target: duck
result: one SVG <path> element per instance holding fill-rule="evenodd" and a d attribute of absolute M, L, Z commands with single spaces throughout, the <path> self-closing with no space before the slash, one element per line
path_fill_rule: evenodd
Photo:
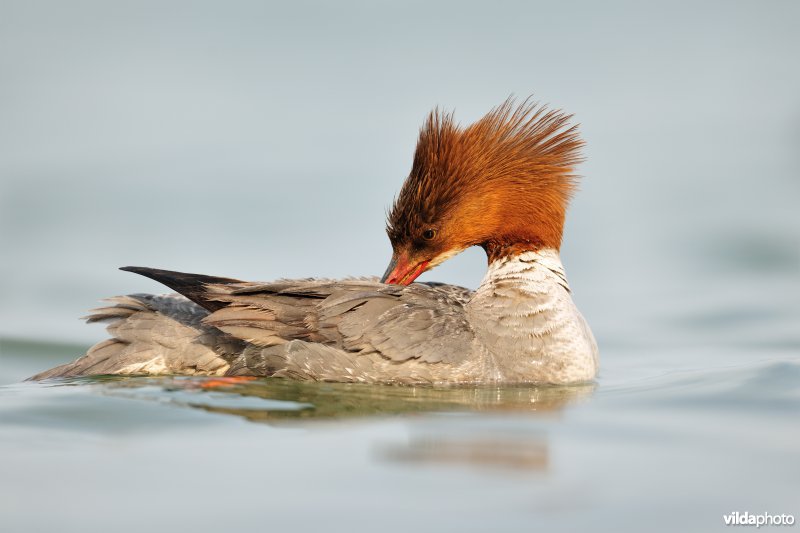
<path fill-rule="evenodd" d="M 340 279 L 282 279 L 267 283 L 141 267 L 121 268 L 150 278 L 176 291 L 165 295 L 137 294 L 114 297 L 86 317 L 88 323 L 104 322 L 111 337 L 96 344 L 77 360 L 34 375 L 32 380 L 108 375 L 145 376 L 171 375 L 246 378 L 272 377 L 308 381 L 411 385 L 455 385 L 578 384 L 594 381 L 598 371 L 598 346 L 587 323 L 575 305 L 559 253 L 567 207 L 578 183 L 575 167 L 582 161 L 582 139 L 571 115 L 527 99 L 518 104 L 510 98 L 467 127 L 455 122 L 454 113 L 433 109 L 420 130 L 411 168 L 387 215 L 386 230 L 393 252 L 384 276 Z M 422 274 L 474 245 L 484 248 L 489 267 L 476 290 L 443 283 L 414 281 Z"/>

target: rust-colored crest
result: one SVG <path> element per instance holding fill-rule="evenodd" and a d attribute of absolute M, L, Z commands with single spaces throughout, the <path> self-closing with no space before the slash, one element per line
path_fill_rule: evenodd
<path fill-rule="evenodd" d="M 462 128 L 454 122 L 452 114 L 433 110 L 421 130 L 411 171 L 400 192 L 388 217 L 387 230 L 394 247 L 429 248 L 434 256 L 480 244 L 487 250 L 490 260 L 525 250 L 560 246 L 566 207 L 577 182 L 573 167 L 581 161 L 580 150 L 583 144 L 576 126 L 569 126 L 571 116 L 526 100 L 519 105 L 510 98 L 472 125 Z M 435 230 L 435 239 L 424 239 L 428 230 Z"/>

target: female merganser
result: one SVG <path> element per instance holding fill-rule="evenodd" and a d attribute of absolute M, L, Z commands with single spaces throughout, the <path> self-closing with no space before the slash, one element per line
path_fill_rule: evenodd
<path fill-rule="evenodd" d="M 575 185 L 574 165 L 579 162 L 582 142 L 568 115 L 526 101 L 517 107 L 510 99 L 465 129 L 454 123 L 452 115 L 433 111 L 421 130 L 411 171 L 389 213 L 387 230 L 394 252 L 384 278 L 291 280 L 262 283 L 136 267 L 122 268 L 155 279 L 181 294 L 120 296 L 109 300 L 113 305 L 94 310 L 87 322 L 109 321 L 110 339 L 99 343 L 74 362 L 44 372 L 30 379 L 110 374 L 141 375 L 171 374 L 229 376 L 268 376 L 321 381 L 417 384 L 580 383 L 594 379 L 598 366 L 597 344 L 572 299 L 559 254 L 566 207 Z M 481 245 L 488 255 L 489 269 L 476 292 L 443 283 L 411 283 L 421 274 L 471 246 Z"/>

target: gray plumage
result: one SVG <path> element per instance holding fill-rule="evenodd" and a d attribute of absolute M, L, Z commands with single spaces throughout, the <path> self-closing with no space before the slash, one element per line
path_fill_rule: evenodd
<path fill-rule="evenodd" d="M 416 283 L 405 287 L 379 283 L 376 279 L 322 280 L 283 280 L 271 283 L 232 282 L 199 284 L 189 289 L 181 285 L 181 289 L 214 311 L 210 311 L 179 295 L 156 296 L 139 294 L 110 299 L 112 305 L 94 310 L 88 322 L 109 322 L 110 339 L 98 344 L 79 360 L 39 374 L 31 379 L 103 374 L 269 376 L 306 380 L 378 383 L 505 383 L 534 382 L 567 383 L 591 380 L 596 369 L 596 346 L 582 318 L 574 307 L 558 257 L 550 252 L 531 252 L 493 266 L 477 292 L 450 285 Z M 181 284 L 191 275 L 171 273 L 182 276 Z"/>

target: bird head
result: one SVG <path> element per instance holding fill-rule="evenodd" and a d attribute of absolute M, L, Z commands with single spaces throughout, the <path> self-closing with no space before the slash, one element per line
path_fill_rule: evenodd
<path fill-rule="evenodd" d="M 583 144 L 576 127 L 569 124 L 571 116 L 526 100 L 520 105 L 509 99 L 474 123 L 464 128 L 454 122 L 452 113 L 431 112 L 420 132 L 411 171 L 394 202 L 387 219 L 387 232 L 393 248 L 392 260 L 382 279 L 386 283 L 408 285 L 421 274 L 471 246 L 482 246 L 486 251 L 489 262 L 526 251 L 560 247 L 566 208 L 576 184 L 573 167 L 581 161 L 580 150 Z"/>

